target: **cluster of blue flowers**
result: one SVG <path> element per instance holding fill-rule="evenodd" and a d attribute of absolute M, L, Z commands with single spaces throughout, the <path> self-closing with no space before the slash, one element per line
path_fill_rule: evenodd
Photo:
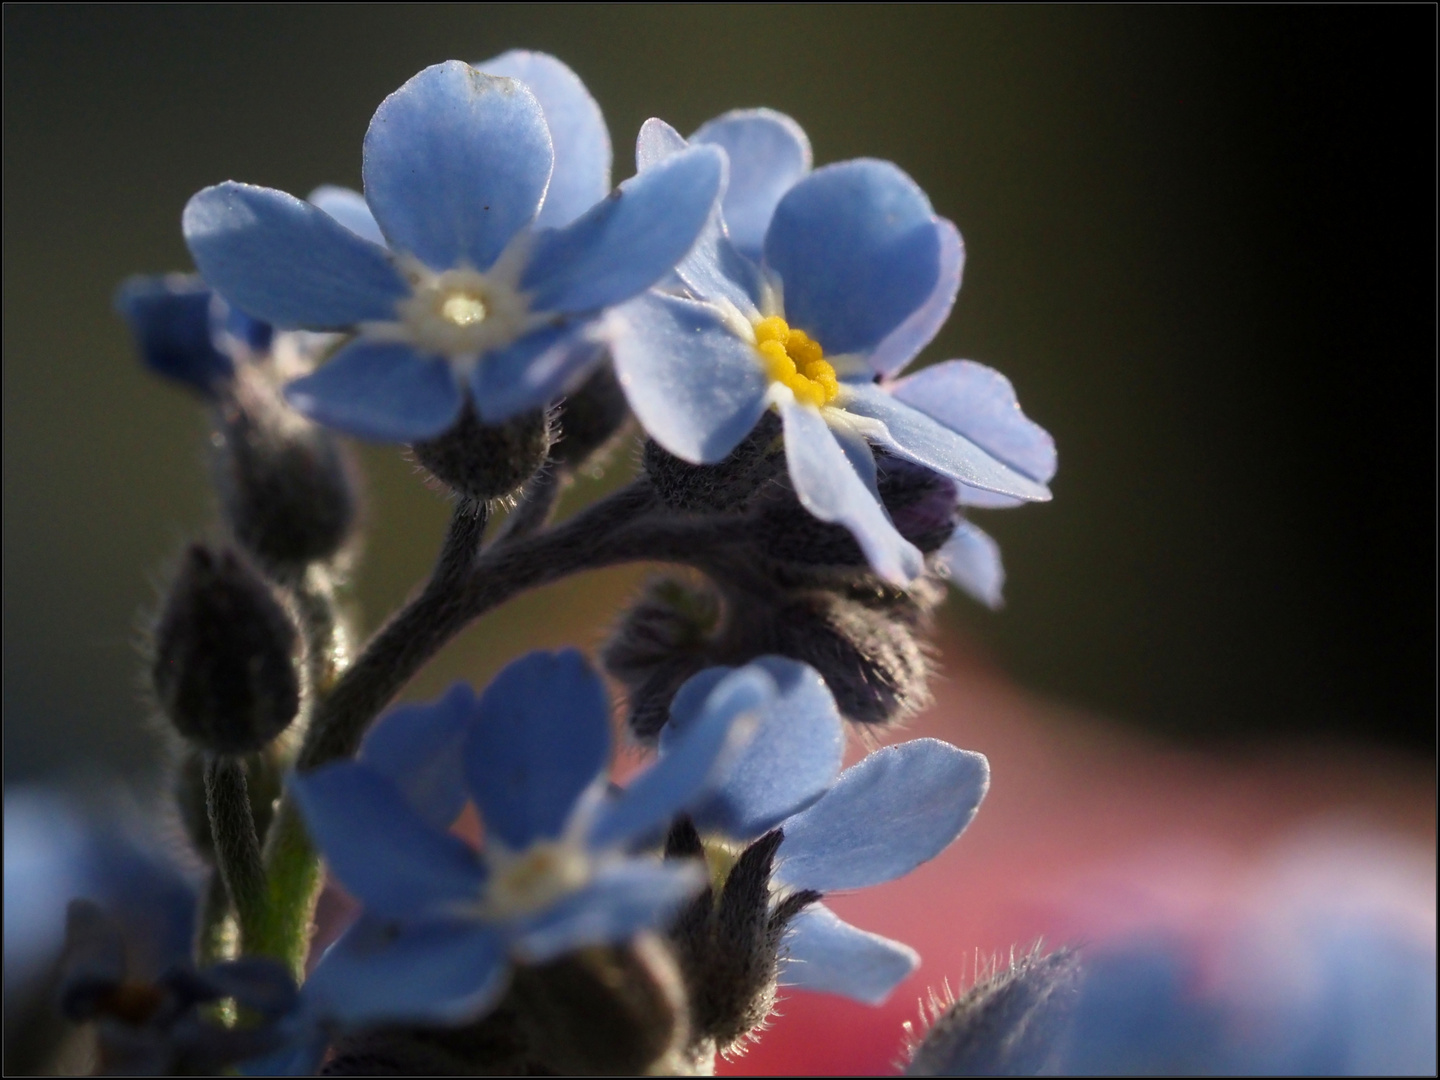
<path fill-rule="evenodd" d="M 893 880 L 940 853 L 970 822 L 989 784 L 985 758 L 928 738 L 886 747 L 842 771 L 847 723 L 888 723 L 924 700 L 926 617 L 944 577 L 994 607 L 1004 576 L 996 546 L 964 514 L 1048 499 L 1056 451 L 997 371 L 956 360 L 898 377 L 946 321 L 959 287 L 965 251 L 957 230 L 896 165 L 863 159 L 812 169 L 810 142 L 793 119 L 765 109 L 729 112 L 685 138 L 659 119 L 639 131 L 635 177 L 611 189 L 611 145 L 600 110 L 574 72 L 549 55 L 515 51 L 473 66 L 453 61 L 424 69 L 380 104 L 364 140 L 364 194 L 325 185 L 306 198 L 228 181 L 191 198 L 182 225 L 200 276 L 133 279 L 117 297 L 149 367 L 196 390 L 213 408 L 224 543 L 192 546 L 155 628 L 154 688 L 193 777 L 187 828 L 214 873 L 195 979 L 212 988 L 184 999 L 187 1037 L 255 1071 L 328 1072 L 437 1071 L 437 1054 L 472 1071 L 701 1071 L 757 1034 L 784 985 L 880 1003 L 920 960 L 910 948 L 843 922 L 822 896 Z M 629 733 L 655 760 L 623 786 L 611 781 L 612 705 L 598 672 L 575 650 L 517 658 L 481 694 L 461 683 L 435 703 L 380 710 L 446 639 L 512 593 L 575 571 L 631 559 L 686 564 L 704 577 L 660 579 L 624 617 L 601 658 L 624 687 Z M 354 547 L 354 471 L 340 436 L 404 444 L 456 496 L 454 520 L 431 582 L 358 652 L 334 600 Z M 239 1014 L 213 1012 L 236 963 L 304 973 L 320 860 L 361 911 L 289 997 L 232 992 Z M 642 473 L 629 489 L 550 527 L 556 492 L 626 430 L 632 416 L 645 437 Z M 79 972 L 99 954 L 79 910 L 72 951 Z M 486 538 L 492 512 L 507 504 L 511 515 Z"/>

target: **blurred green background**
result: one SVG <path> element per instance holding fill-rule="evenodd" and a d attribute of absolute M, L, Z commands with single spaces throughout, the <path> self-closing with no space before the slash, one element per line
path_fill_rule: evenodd
<path fill-rule="evenodd" d="M 819 163 L 865 155 L 895 160 L 967 238 L 966 278 L 953 319 L 923 358 L 973 357 L 1009 374 L 1028 413 L 1055 433 L 1061 455 L 1053 505 L 976 516 L 1004 545 L 1009 607 L 995 616 L 956 596 L 944 616 L 974 635 L 1023 686 L 1179 737 L 1336 735 L 1431 751 L 1435 702 L 1435 221 L 1434 8 L 892 7 L 8 7 L 4 9 L 4 738 L 6 779 L 52 774 L 85 759 L 133 773 L 153 754 L 136 688 L 135 613 L 153 604 L 160 570 L 213 515 L 204 482 L 202 417 L 189 399 L 141 373 L 109 298 L 124 275 L 189 267 L 178 216 L 191 192 L 229 177 L 304 193 L 323 181 L 359 185 L 360 139 L 378 101 L 427 63 L 528 47 L 554 52 L 578 70 L 604 108 L 616 148 L 616 180 L 629 176 L 637 127 L 656 114 L 686 131 L 730 107 L 766 104 L 794 115 L 810 133 Z M 460 639 L 410 690 L 429 695 L 459 674 L 481 680 L 526 647 L 573 641 L 590 648 L 642 571 L 621 570 L 562 585 L 512 605 Z M 447 511 L 392 448 L 366 449 L 372 533 L 354 596 L 371 626 L 427 572 Z"/>

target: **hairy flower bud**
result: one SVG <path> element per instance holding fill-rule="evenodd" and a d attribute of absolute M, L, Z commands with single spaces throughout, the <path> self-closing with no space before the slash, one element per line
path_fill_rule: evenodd
<path fill-rule="evenodd" d="M 654 936 L 642 935 L 627 945 L 586 948 L 546 964 L 516 967 L 512 993 L 521 1026 L 527 1033 L 536 1063 L 561 1075 L 636 1075 L 676 1071 L 672 1062 L 688 1042 L 684 985 L 671 951 Z"/>
<path fill-rule="evenodd" d="M 768 482 L 783 477 L 786 467 L 780 420 L 768 411 L 724 461 L 711 465 L 692 465 L 668 453 L 652 440 L 646 440 L 643 455 L 645 472 L 662 500 L 673 509 L 689 513 L 741 512 Z"/>
<path fill-rule="evenodd" d="M 737 572 L 715 586 L 685 583 L 669 577 L 652 581 L 621 618 L 601 654 L 606 671 L 626 685 L 631 733 L 644 743 L 654 739 L 667 719 L 674 694 L 687 679 L 709 665 L 740 666 L 764 654 L 784 656 L 813 666 L 825 680 L 842 715 L 855 723 L 884 726 L 927 706 L 930 666 L 925 640 L 932 610 L 945 595 L 941 585 L 924 577 L 903 591 L 867 574 L 827 574 L 820 569 L 769 565 L 754 581 Z"/>
<path fill-rule="evenodd" d="M 358 515 L 359 500 L 355 467 L 347 449 L 332 432 L 308 421 L 284 402 L 267 373 L 253 365 L 242 365 L 220 398 L 213 470 L 223 515 L 236 540 L 266 568 L 291 576 L 310 563 L 331 558 L 340 551 L 350 537 Z"/>
<path fill-rule="evenodd" d="M 618 441 L 617 437 L 630 415 L 628 402 L 610 364 L 606 362 L 598 367 L 578 389 L 565 398 L 559 411 L 558 433 L 551 449 L 552 459 L 557 467 L 572 472 L 587 468 L 597 471 Z"/>
<path fill-rule="evenodd" d="M 908 1022 L 905 1027 L 910 1038 L 908 1076 L 1024 1076 L 1053 1074 L 1063 1048 L 1064 1038 L 1078 993 L 1081 973 L 1078 955 L 1068 948 L 1043 956 L 1037 949 L 978 982 L 957 1000 L 947 992 L 944 998 L 932 991 L 928 1007 L 929 1030 L 918 1040 Z"/>
<path fill-rule="evenodd" d="M 550 414 L 538 410 L 521 414 L 498 424 L 484 424 L 468 398 L 459 418 L 451 428 L 434 439 L 416 443 L 411 446 L 415 459 L 436 478 L 459 495 L 482 503 L 512 495 L 545 464 L 553 439 L 553 426 Z"/>
<path fill-rule="evenodd" d="M 509 998 L 477 1021 L 457 1027 L 385 1027 L 346 1037 L 336 1042 L 334 1054 L 321 1069 L 321 1076 L 438 1076 L 529 1075 L 530 1047 Z"/>
<path fill-rule="evenodd" d="M 152 681 L 160 706 L 181 735 L 202 749 L 227 755 L 259 750 L 285 730 L 299 710 L 300 680 L 296 662 L 300 639 L 293 620 L 264 579 L 231 549 L 216 552 L 201 544 L 189 546 L 156 626 Z"/>
<path fill-rule="evenodd" d="M 707 652 L 721 615 L 719 596 L 704 585 L 692 585 L 672 577 L 657 577 L 648 582 L 644 594 L 623 614 L 613 634 L 603 648 L 601 658 L 607 672 L 624 684 L 630 708 L 630 727 L 640 738 L 653 738 L 668 719 L 670 702 L 681 685 L 699 670 L 711 665 Z"/>
<path fill-rule="evenodd" d="M 708 1041 L 715 1050 L 737 1050 L 755 1029 L 761 1026 L 774 1007 L 780 946 L 788 922 L 821 896 L 816 891 L 804 890 L 773 899 L 769 880 L 784 831 L 777 829 L 760 838 L 735 857 L 722 878 L 714 873 L 716 862 L 712 862 L 712 884 L 683 911 L 669 932 L 689 998 L 692 1047 Z M 688 818 L 679 820 L 666 840 L 666 858 L 706 857 L 705 844 Z"/>

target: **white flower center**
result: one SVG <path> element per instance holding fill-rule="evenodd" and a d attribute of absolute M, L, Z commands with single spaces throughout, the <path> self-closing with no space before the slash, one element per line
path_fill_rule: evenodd
<path fill-rule="evenodd" d="M 580 888 L 590 879 L 592 867 L 586 852 L 580 845 L 562 840 L 541 842 L 512 855 L 497 848 L 488 854 L 492 875 L 486 887 L 483 907 L 490 917 L 513 917 L 545 908 L 560 898 Z"/>
<path fill-rule="evenodd" d="M 482 272 L 463 266 L 437 273 L 411 257 L 399 256 L 399 266 L 411 285 L 411 294 L 396 303 L 396 320 L 361 324 L 361 336 L 372 341 L 409 344 L 422 353 L 444 357 L 461 374 L 466 374 L 484 354 L 504 348 L 548 320 L 546 316 L 530 311 L 528 296 L 518 287 L 529 251 L 529 237 L 523 233 L 512 242 L 488 271 Z"/>

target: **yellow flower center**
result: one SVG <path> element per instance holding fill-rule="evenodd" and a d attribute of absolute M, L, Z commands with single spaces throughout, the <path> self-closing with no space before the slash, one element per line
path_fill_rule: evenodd
<path fill-rule="evenodd" d="M 757 349 L 770 379 L 789 388 L 799 402 L 817 407 L 828 404 L 839 395 L 839 384 L 833 366 L 824 359 L 822 347 L 803 331 L 790 327 L 786 320 L 777 315 L 758 320 L 754 326 Z"/>

